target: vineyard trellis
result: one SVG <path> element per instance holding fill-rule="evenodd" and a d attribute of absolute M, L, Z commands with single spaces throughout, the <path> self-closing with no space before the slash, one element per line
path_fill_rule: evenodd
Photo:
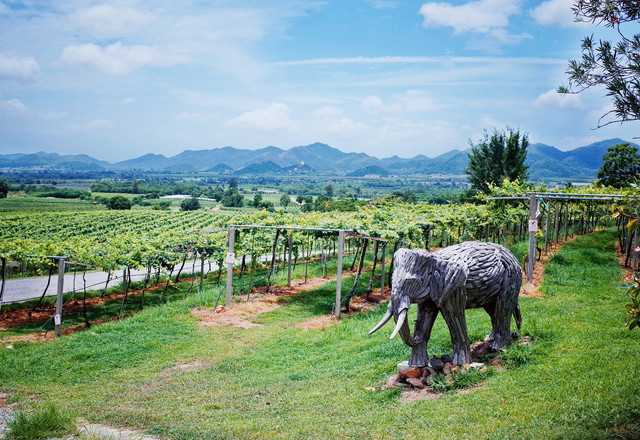
<path fill-rule="evenodd" d="M 493 201 L 528 201 L 528 230 L 529 240 L 526 262 L 526 273 L 528 283 L 533 282 L 535 263 L 537 259 L 538 247 L 537 243 L 540 219 L 544 217 L 544 234 L 545 250 L 548 246 L 549 232 L 549 224 L 552 213 L 553 215 L 552 225 L 555 231 L 555 242 L 559 241 L 561 228 L 564 228 L 564 239 L 566 240 L 571 230 L 578 224 L 578 232 L 583 234 L 594 230 L 604 217 L 609 218 L 610 209 L 601 209 L 603 204 L 609 208 L 612 202 L 620 202 L 629 197 L 622 194 L 590 193 L 532 192 L 524 195 L 488 197 Z M 576 212 L 580 214 L 579 218 L 568 213 L 568 203 L 578 204 L 579 208 Z M 553 210 L 553 204 L 557 205 Z"/>
<path fill-rule="evenodd" d="M 623 202 L 622 195 L 601 193 L 588 194 L 547 192 L 490 197 L 486 203 L 439 205 L 402 203 L 395 200 L 374 201 L 354 212 L 309 213 L 265 212 L 220 212 L 203 210 L 195 212 L 159 212 L 155 211 L 59 213 L 0 213 L 0 303 L 6 302 L 4 297 L 7 280 L 15 276 L 10 269 L 18 265 L 28 274 L 46 274 L 56 270 L 56 265 L 46 255 L 60 255 L 87 268 L 101 269 L 108 274 L 102 293 L 121 270 L 123 281 L 131 279 L 131 271 L 135 269 L 144 277 L 144 288 L 151 282 L 160 283 L 162 273 L 168 283 L 179 280 L 185 266 L 191 266 L 194 274 L 199 261 L 200 271 L 199 292 L 207 279 L 223 286 L 222 274 L 226 271 L 225 303 L 232 304 L 234 268 L 241 282 L 237 293 L 251 293 L 256 267 L 263 265 L 269 269 L 267 283 L 271 283 L 276 262 L 305 261 L 305 281 L 309 261 L 318 257 L 323 275 L 327 275 L 327 260 L 340 254 L 340 231 L 344 234 L 342 264 L 346 266 L 344 255 L 354 255 L 349 267 L 362 272 L 366 254 L 373 252 L 373 273 L 379 270 L 380 286 L 389 285 L 394 260 L 386 267 L 386 254 L 392 255 L 400 247 L 434 249 L 467 240 L 481 240 L 509 244 L 529 239 L 528 276 L 532 273 L 543 240 L 545 250 L 553 242 L 561 241 L 574 233 L 585 233 L 612 220 L 610 205 Z M 638 242 L 638 233 L 619 227 L 621 247 L 633 250 Z M 535 217 L 537 231 L 530 231 L 532 200 L 536 201 Z M 355 292 L 354 288 L 335 303 L 345 307 Z M 617 220 L 619 226 L 628 223 L 626 210 Z M 227 254 L 231 237 L 234 251 L 233 264 Z M 291 280 L 290 265 L 285 264 L 288 284 Z M 631 261 L 637 264 L 637 258 L 631 255 Z M 229 233 L 235 224 L 234 234 Z"/>
<path fill-rule="evenodd" d="M 237 231 L 250 230 L 276 230 L 273 246 L 271 265 L 271 273 L 275 262 L 275 251 L 280 233 L 285 230 L 287 237 L 286 246 L 287 286 L 291 288 L 292 280 L 292 268 L 293 236 L 294 232 L 303 232 L 309 234 L 322 234 L 336 237 L 337 242 L 335 246 L 336 260 L 336 275 L 335 279 L 336 285 L 335 303 L 333 311 L 336 319 L 340 318 L 343 303 L 342 296 L 342 282 L 345 251 L 345 239 L 350 238 L 356 238 L 364 240 L 363 248 L 359 250 L 360 260 L 356 277 L 352 290 L 347 298 L 350 299 L 358 284 L 363 267 L 367 243 L 373 240 L 376 244 L 376 250 L 374 254 L 374 264 L 370 281 L 374 278 L 378 255 L 379 243 L 384 242 L 383 249 L 386 249 L 387 240 L 380 238 L 359 233 L 353 230 L 338 229 L 315 227 L 306 227 L 291 225 L 240 225 L 230 225 L 228 229 L 226 262 L 227 268 L 226 295 L 225 305 L 231 308 L 233 296 L 233 273 L 236 262 L 235 251 L 235 240 Z M 385 257 L 383 252 L 381 267 L 381 290 L 384 290 L 384 281 L 385 277 L 384 264 Z M 311 257 L 311 251 L 307 249 L 307 256 Z M 357 254 L 354 258 L 354 265 L 356 261 Z M 372 288 L 371 282 L 368 291 Z"/>

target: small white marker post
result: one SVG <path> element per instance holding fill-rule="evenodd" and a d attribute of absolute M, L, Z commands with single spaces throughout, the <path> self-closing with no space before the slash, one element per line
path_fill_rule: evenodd
<path fill-rule="evenodd" d="M 529 241 L 527 269 L 527 281 L 531 284 L 533 281 L 534 270 L 536 255 L 536 234 L 538 230 L 538 209 L 539 201 L 536 196 L 532 195 L 529 200 L 529 219 L 528 223 Z"/>
<path fill-rule="evenodd" d="M 335 307 L 334 311 L 336 319 L 340 319 L 341 307 L 341 293 L 342 281 L 343 259 L 344 254 L 345 232 L 341 230 L 338 234 L 337 258 L 336 279 L 336 294 Z"/>
<path fill-rule="evenodd" d="M 387 242 L 385 241 L 382 246 L 381 271 L 380 285 L 381 295 L 384 295 L 385 281 L 385 264 L 386 254 Z"/>
<path fill-rule="evenodd" d="M 292 258 L 293 236 L 293 231 L 288 231 L 288 237 L 287 244 L 288 248 L 287 265 L 288 266 L 287 273 L 287 286 L 291 288 L 292 282 Z"/>
<path fill-rule="evenodd" d="M 232 227 L 228 229 L 228 246 L 226 260 L 227 269 L 226 286 L 225 307 L 229 308 L 232 306 L 233 292 L 233 271 L 235 260 L 234 248 L 235 246 L 235 228 Z"/>
<path fill-rule="evenodd" d="M 54 318 L 54 322 L 56 338 L 62 336 L 62 325 L 63 303 L 64 277 L 65 272 L 66 260 L 64 257 L 58 257 L 58 272 L 57 295 L 56 304 Z"/>

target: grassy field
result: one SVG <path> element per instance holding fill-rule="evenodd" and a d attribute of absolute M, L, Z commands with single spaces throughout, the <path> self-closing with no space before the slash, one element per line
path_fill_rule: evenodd
<path fill-rule="evenodd" d="M 383 312 L 383 306 L 372 312 L 347 318 L 337 325 L 320 330 L 300 330 L 295 323 L 330 312 L 334 284 L 287 299 L 287 304 L 255 319 L 263 326 L 243 330 L 230 327 L 200 328 L 188 311 L 197 306 L 211 304 L 217 295 L 215 289 L 143 311 L 128 319 L 103 325 L 47 344 L 14 344 L 13 348 L 0 347 L 0 391 L 8 392 L 23 409 L 50 402 L 75 417 L 117 426 L 132 426 L 163 437 L 179 439 L 226 438 L 377 438 L 569 439 L 639 438 L 640 392 L 638 357 L 640 334 L 624 330 L 624 297 L 612 232 L 601 232 L 569 242 L 547 265 L 543 289 L 545 298 L 523 298 L 524 333 L 533 336 L 533 346 L 522 356 L 518 366 L 493 375 L 480 387 L 465 393 L 448 393 L 439 399 L 402 404 L 398 390 L 372 391 L 394 372 L 396 362 L 407 358 L 409 352 L 399 340 L 390 341 L 383 331 L 372 338 L 365 335 Z M 452 348 L 443 321 L 437 320 L 429 350 L 433 355 L 447 352 Z M 471 338 L 479 339 L 490 329 L 485 312 L 470 311 L 468 317 Z M 201 368 L 180 370 L 176 365 L 196 363 Z"/>

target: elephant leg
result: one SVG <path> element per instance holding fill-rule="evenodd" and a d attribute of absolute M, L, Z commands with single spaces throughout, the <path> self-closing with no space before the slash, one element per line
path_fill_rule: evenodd
<path fill-rule="evenodd" d="M 511 327 L 511 320 L 513 312 L 513 306 L 510 301 L 506 300 L 504 295 L 499 295 L 494 305 L 492 318 L 493 330 L 490 339 L 490 348 L 496 351 L 500 350 L 510 344 L 512 340 Z"/>
<path fill-rule="evenodd" d="M 438 313 L 438 309 L 433 306 L 422 303 L 418 305 L 418 313 L 414 331 L 411 357 L 409 361 L 409 366 L 419 367 L 423 367 L 427 365 L 429 359 L 427 349 L 427 344 L 430 338 L 432 328 Z"/>
<path fill-rule="evenodd" d="M 484 309 L 489 316 L 491 321 L 492 327 L 492 332 L 488 335 L 486 339 L 488 342 L 492 342 L 495 338 L 495 334 L 498 328 L 498 324 L 495 318 L 495 313 L 496 305 L 494 301 L 490 303 L 483 306 Z"/>
<path fill-rule="evenodd" d="M 460 292 L 451 296 L 453 297 L 442 306 L 441 311 L 449 329 L 452 341 L 453 349 L 453 363 L 457 365 L 463 365 L 471 362 L 471 358 L 469 342 L 467 332 L 465 313 L 464 292 Z"/>

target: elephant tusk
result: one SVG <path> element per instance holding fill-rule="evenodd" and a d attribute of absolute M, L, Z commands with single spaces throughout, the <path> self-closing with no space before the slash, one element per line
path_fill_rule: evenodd
<path fill-rule="evenodd" d="M 373 333 L 377 331 L 381 328 L 392 318 L 393 314 L 391 308 L 392 307 L 389 307 L 386 313 L 376 326 L 371 329 L 368 333 L 368 335 L 372 335 Z"/>
<path fill-rule="evenodd" d="M 407 314 L 407 309 L 403 309 L 400 313 L 395 327 L 390 337 L 390 339 L 396 338 L 395 337 L 401 329 L 405 321 Z"/>

